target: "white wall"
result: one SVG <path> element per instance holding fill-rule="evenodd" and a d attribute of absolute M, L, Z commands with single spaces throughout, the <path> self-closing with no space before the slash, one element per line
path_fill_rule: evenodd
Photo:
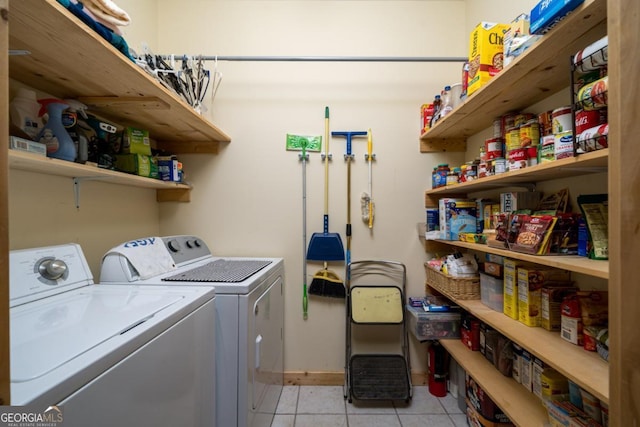
<path fill-rule="evenodd" d="M 324 106 L 330 106 L 332 130 L 372 130 L 376 162 L 373 167 L 373 198 L 376 205 L 375 224 L 371 233 L 360 218 L 360 192 L 367 190 L 368 168 L 364 160 L 365 139 L 354 140 L 353 149 L 357 159 L 352 167 L 353 259 L 378 258 L 400 260 L 408 266 L 408 295 L 423 295 L 425 254 L 417 237 L 416 224 L 424 220 L 423 192 L 429 184 L 431 167 L 446 157 L 419 153 L 419 108 L 422 103 L 430 101 L 443 85 L 459 81 L 461 63 L 330 63 L 218 62 L 223 78 L 210 118 L 232 136 L 232 142 L 217 156 L 182 156 L 194 188 L 191 203 L 161 205 L 162 230 L 171 233 L 197 233 L 207 240 L 219 255 L 284 256 L 286 269 L 285 362 L 287 371 L 341 371 L 344 365 L 344 302 L 311 297 L 308 321 L 302 321 L 302 210 L 301 166 L 296 153 L 285 151 L 285 134 L 324 134 Z M 158 51 L 165 54 L 335 56 L 466 56 L 466 33 L 452 16 L 464 16 L 464 2 L 326 1 L 190 1 L 182 3 L 158 1 Z M 330 166 L 330 231 L 344 233 L 346 218 L 346 167 L 342 157 L 346 141 L 333 137 L 330 147 L 335 159 Z M 319 154 L 312 154 L 308 170 L 308 235 L 322 229 L 323 169 Z M 414 341 L 413 359 L 415 371 L 426 371 L 425 348 Z M 309 263 L 307 283 L 322 264 Z M 329 266 L 344 278 L 342 263 Z"/>

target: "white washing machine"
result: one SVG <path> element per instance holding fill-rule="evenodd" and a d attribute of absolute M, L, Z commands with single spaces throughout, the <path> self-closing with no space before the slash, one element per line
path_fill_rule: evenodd
<path fill-rule="evenodd" d="M 211 367 L 215 360 L 215 333 L 210 326 L 215 320 L 215 293 L 213 289 L 193 286 L 177 287 L 100 286 L 95 284 L 81 248 L 74 244 L 10 251 L 10 315 L 11 405 L 38 407 L 43 411 L 56 404 L 62 411 L 64 426 L 167 426 L 213 426 L 215 422 L 214 407 L 205 403 L 215 399 L 215 373 Z"/>
<path fill-rule="evenodd" d="M 111 250 L 104 256 L 101 271 L 100 284 L 170 285 L 177 288 L 196 285 L 216 288 L 216 420 L 219 427 L 270 427 L 283 386 L 284 267 L 283 258 L 260 258 L 214 257 L 203 240 L 194 236 L 180 235 L 161 238 L 161 242 L 173 261 L 173 265 L 165 264 L 163 271 L 148 277 L 142 277 L 135 265 L 137 261 L 129 256 L 130 252 L 122 249 L 126 243 Z M 140 268 L 147 270 L 143 262 Z"/>

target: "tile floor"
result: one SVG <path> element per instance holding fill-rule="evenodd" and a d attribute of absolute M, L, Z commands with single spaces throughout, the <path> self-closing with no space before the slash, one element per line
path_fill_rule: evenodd
<path fill-rule="evenodd" d="M 349 403 L 343 396 L 343 386 L 285 386 L 281 395 L 274 419 L 270 427 L 467 427 L 466 416 L 459 410 L 456 399 L 449 394 L 443 398 L 437 398 L 430 394 L 427 386 L 413 386 L 413 399 L 408 403 L 402 402 L 370 401 Z"/>

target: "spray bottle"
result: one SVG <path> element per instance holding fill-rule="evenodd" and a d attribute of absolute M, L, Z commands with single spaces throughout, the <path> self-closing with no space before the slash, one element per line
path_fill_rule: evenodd
<path fill-rule="evenodd" d="M 70 107 L 62 113 L 62 123 L 72 139 L 76 149 L 77 155 L 75 162 L 83 164 L 88 160 L 88 143 L 89 139 L 86 132 L 83 128 L 83 118 L 85 121 L 88 117 L 86 113 L 88 107 L 84 104 L 76 100 L 70 99 L 65 99 L 64 102 Z M 85 122 L 85 127 L 89 127 L 88 126 Z"/>
<path fill-rule="evenodd" d="M 42 105 L 42 109 L 46 108 L 48 119 L 35 140 L 45 144 L 47 148 L 47 156 L 59 159 L 74 162 L 77 156 L 76 146 L 62 123 L 62 113 L 69 106 L 59 99 L 43 99 L 38 101 Z"/>

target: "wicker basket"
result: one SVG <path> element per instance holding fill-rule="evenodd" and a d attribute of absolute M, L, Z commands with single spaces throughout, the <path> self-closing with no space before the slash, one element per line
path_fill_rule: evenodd
<path fill-rule="evenodd" d="M 446 296 L 456 299 L 463 300 L 472 300 L 481 298 L 480 289 L 480 280 L 479 275 L 468 278 L 462 278 L 452 277 L 444 274 L 431 268 L 425 263 L 426 281 L 426 286 L 430 287 L 440 292 Z"/>

